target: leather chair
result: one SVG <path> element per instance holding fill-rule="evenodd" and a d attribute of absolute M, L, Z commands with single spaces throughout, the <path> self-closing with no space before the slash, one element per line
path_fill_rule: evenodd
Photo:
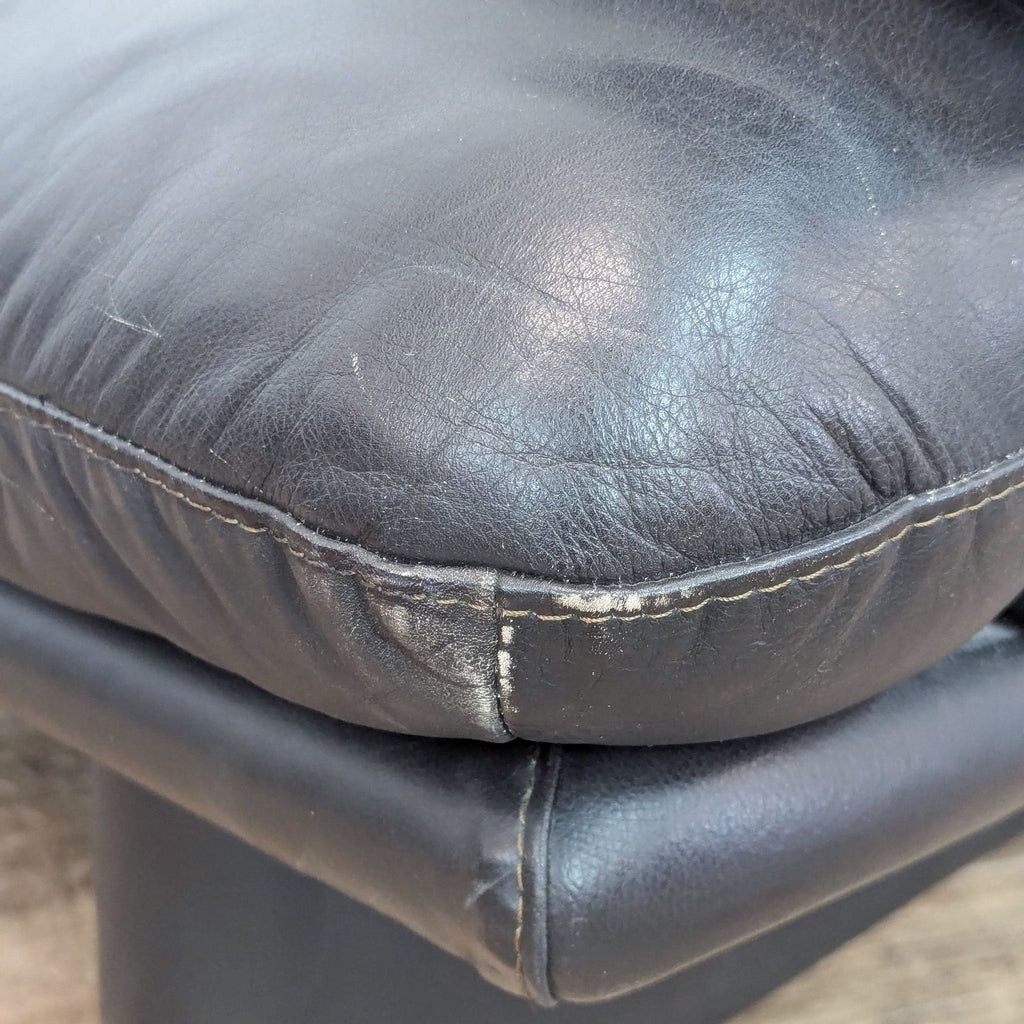
<path fill-rule="evenodd" d="M 1024 586 L 1024 14 L 1012 0 L 574 0 L 317 2 L 37 0 L 0 6 L 0 690 L 1 702 L 101 764 L 98 849 L 106 1024 L 529 1021 L 537 1003 L 563 1021 L 719 1021 L 978 851 L 1024 826 L 1024 637 L 1011 607 Z"/>

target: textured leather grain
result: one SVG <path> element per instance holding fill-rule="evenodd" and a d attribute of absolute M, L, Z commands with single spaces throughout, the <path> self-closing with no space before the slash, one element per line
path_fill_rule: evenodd
<path fill-rule="evenodd" d="M 695 0 L 319 3 L 70 1 L 4 4 L 0 74 L 0 524 L 3 577 L 51 598 L 149 630 L 295 701 L 351 721 L 422 733 L 630 743 L 713 739 L 783 728 L 861 700 L 953 650 L 1024 588 L 1024 197 L 1024 16 L 1018 4 L 879 0 Z"/>
<path fill-rule="evenodd" d="M 122 774 L 224 828 L 290 865 L 399 920 L 443 948 L 472 962 L 488 980 L 540 1003 L 597 1001 L 642 988 L 713 953 L 774 927 L 1010 815 L 1024 805 L 1024 632 L 995 624 L 955 656 L 871 701 L 820 722 L 759 739 L 692 747 L 630 748 L 477 743 L 406 737 L 345 725 L 285 703 L 154 640 L 0 585 L 0 703 Z"/>

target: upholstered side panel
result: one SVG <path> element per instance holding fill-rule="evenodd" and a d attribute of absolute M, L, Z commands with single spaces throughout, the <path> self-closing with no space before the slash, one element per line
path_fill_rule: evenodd
<path fill-rule="evenodd" d="M 637 989 L 942 848 L 1024 806 L 1024 634 L 1012 627 L 992 626 L 956 656 L 866 704 L 818 723 L 760 739 L 691 747 L 631 748 L 484 744 L 405 737 L 338 723 L 275 698 L 155 640 L 0 585 L 0 703 L 107 765 L 303 871 L 394 917 L 449 951 L 471 961 L 493 982 L 541 1003 L 594 1001 Z"/>
<path fill-rule="evenodd" d="M 423 735 L 623 744 L 692 742 L 768 732 L 820 717 L 873 695 L 943 657 L 998 614 L 1024 586 L 1024 459 L 1016 455 L 947 487 L 902 501 L 842 534 L 775 556 L 648 585 L 583 587 L 478 568 L 399 563 L 315 531 L 273 506 L 232 494 L 61 411 L 0 384 L 0 577 L 57 602 L 151 632 L 280 696 L 340 720 Z"/>

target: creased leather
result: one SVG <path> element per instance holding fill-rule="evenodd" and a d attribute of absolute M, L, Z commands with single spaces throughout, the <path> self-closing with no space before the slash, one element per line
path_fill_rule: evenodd
<path fill-rule="evenodd" d="M 1018 493 L 889 544 L 875 557 L 729 605 L 723 598 L 794 579 L 790 563 L 864 533 L 864 552 L 886 542 L 891 513 L 1010 462 L 1024 444 L 1024 17 L 1018 4 L 810 0 L 593 3 L 529 0 L 520 5 L 390 0 L 375 4 L 178 2 L 5 4 L 0 27 L 0 378 L 18 397 L 129 446 L 237 506 L 288 518 L 326 548 L 336 542 L 426 579 L 468 579 L 469 604 L 377 603 L 268 547 L 266 535 L 236 536 L 102 470 L 0 421 L 5 518 L 3 577 L 65 603 L 147 629 L 293 700 L 353 721 L 426 734 L 626 743 L 715 739 L 782 728 L 856 702 L 949 652 L 1024 588 Z M 665 587 L 679 606 L 704 593 L 707 574 L 727 589 L 697 614 L 656 620 Z M 643 610 L 645 618 L 543 620 L 568 600 L 576 607 Z"/>
<path fill-rule="evenodd" d="M 156 634 L 283 697 L 344 720 L 416 734 L 506 738 L 495 690 L 493 572 L 411 566 L 390 562 L 352 545 L 325 540 L 269 506 L 242 500 L 211 487 L 124 443 L 37 403 L 25 402 L 0 385 L 0 550 L 0 575 L 51 599 Z"/>
<path fill-rule="evenodd" d="M 401 921 L 445 949 L 471 961 L 495 984 L 538 1001 L 588 1002 L 639 989 L 705 956 L 802 914 L 1013 813 L 1024 805 L 1024 633 L 1012 626 L 992 625 L 957 655 L 871 701 L 823 721 L 760 739 L 684 747 L 643 748 L 506 746 L 399 736 L 339 723 L 288 704 L 151 638 L 0 585 L 0 703 L 105 764 L 286 862 Z"/>

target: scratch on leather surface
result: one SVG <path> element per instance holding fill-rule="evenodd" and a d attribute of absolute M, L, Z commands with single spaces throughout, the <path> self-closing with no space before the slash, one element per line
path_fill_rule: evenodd
<path fill-rule="evenodd" d="M 201 491 L 190 477 L 115 438 L 97 437 L 87 423 L 56 421 L 57 412 L 27 400 L 24 410 L 0 400 L 0 460 L 17 480 L 0 479 L 5 529 L 0 532 L 4 579 L 58 603 L 152 633 L 271 692 L 338 719 L 390 730 L 500 740 L 510 736 L 496 713 L 494 690 L 494 573 L 479 569 L 405 567 L 312 533 L 300 524 L 281 523 L 284 515 L 241 498 L 231 502 L 214 486 Z M 41 516 L 34 494 L 55 514 Z"/>
<path fill-rule="evenodd" d="M 493 692 L 488 684 L 492 677 L 490 652 L 488 647 L 479 643 L 465 622 L 453 621 L 452 612 L 437 602 L 423 601 L 408 602 L 403 598 L 371 590 L 371 613 L 382 635 L 412 661 L 423 666 L 431 675 L 440 676 L 460 689 L 466 702 L 474 708 L 477 720 L 486 721 L 493 716 Z M 512 736 L 499 702 L 496 710 L 498 722 L 508 735 Z"/>

